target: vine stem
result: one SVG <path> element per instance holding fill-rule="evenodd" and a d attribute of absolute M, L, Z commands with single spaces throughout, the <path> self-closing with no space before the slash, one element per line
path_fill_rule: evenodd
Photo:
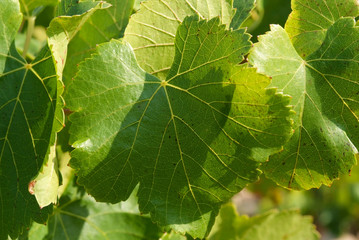
<path fill-rule="evenodd" d="M 26 60 L 26 56 L 30 45 L 30 43 L 33 33 L 35 25 L 35 21 L 36 17 L 32 16 L 31 16 L 27 18 L 28 23 L 26 36 L 26 40 L 25 42 L 23 51 L 22 55 Z"/>

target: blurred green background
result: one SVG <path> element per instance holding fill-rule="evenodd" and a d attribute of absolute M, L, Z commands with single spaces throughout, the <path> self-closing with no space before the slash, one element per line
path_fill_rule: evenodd
<path fill-rule="evenodd" d="M 274 208 L 281 209 L 299 209 L 302 214 L 307 215 L 313 215 L 314 222 L 323 239 L 339 239 L 344 240 L 359 239 L 359 167 L 355 166 L 350 175 L 342 176 L 340 180 L 334 182 L 331 187 L 322 186 L 320 189 L 314 189 L 307 191 L 290 191 L 277 186 L 272 181 L 267 179 L 262 175 L 262 179 L 258 182 L 252 185 L 245 191 L 234 197 L 233 201 L 236 203 L 237 209 L 240 214 L 245 214 L 254 215 L 262 213 Z"/>

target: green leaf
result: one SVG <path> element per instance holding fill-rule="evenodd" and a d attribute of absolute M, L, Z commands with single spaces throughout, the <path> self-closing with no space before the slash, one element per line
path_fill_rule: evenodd
<path fill-rule="evenodd" d="M 57 200 L 59 185 L 59 177 L 58 162 L 56 156 L 56 148 L 54 144 L 50 149 L 50 153 L 48 161 L 43 167 L 43 168 L 38 175 L 33 181 L 35 181 L 35 186 L 34 184 L 33 190 L 35 197 L 41 209 L 42 208 L 51 204 L 52 203 L 56 204 Z"/>
<path fill-rule="evenodd" d="M 65 15 L 54 18 L 50 23 L 50 25 L 47 31 L 48 39 L 48 43 L 52 50 L 54 58 L 56 62 L 57 68 L 57 74 L 60 80 L 62 80 L 64 66 L 65 66 L 67 55 L 69 42 L 74 38 L 84 24 L 91 16 L 96 10 L 103 8 L 107 8 L 111 5 L 103 2 L 81 2 L 77 3 L 77 0 L 64 0 L 60 3 L 62 4 L 58 13 Z"/>
<path fill-rule="evenodd" d="M 43 6 L 54 5 L 58 4 L 60 0 L 20 0 L 21 10 L 22 13 L 26 16 L 31 16 L 33 12 L 34 9 Z"/>
<path fill-rule="evenodd" d="M 241 27 L 241 26 L 248 17 L 249 17 L 250 13 L 254 7 L 255 5 L 255 0 L 234 0 L 233 5 L 234 8 L 236 8 L 236 12 L 230 24 L 230 27 L 234 29 L 237 29 Z"/>
<path fill-rule="evenodd" d="M 134 240 L 158 240 L 163 232 L 152 222 L 148 216 L 142 216 L 138 211 L 137 200 L 133 193 L 126 202 L 115 205 L 95 202 L 95 200 L 86 194 L 83 189 L 73 186 L 74 182 L 66 189 L 66 192 L 60 200 L 60 205 L 54 209 L 54 214 L 51 216 L 47 225 L 33 224 L 30 230 L 24 238 L 31 240 L 43 240 L 47 239 L 56 240 L 61 240 L 65 239 L 74 240 L 88 240 L 92 239 L 97 240 L 119 239 Z"/>
<path fill-rule="evenodd" d="M 163 80 L 165 80 L 174 58 L 175 50 L 174 42 L 176 32 L 178 27 L 186 16 L 198 14 L 202 20 L 220 16 L 222 23 L 228 26 L 231 22 L 234 12 L 232 5 L 233 0 L 207 0 L 203 1 L 191 0 L 148 0 L 141 3 L 141 9 L 136 14 L 132 15 L 125 33 L 125 40 L 130 43 L 134 50 L 139 65 L 146 71 Z"/>
<path fill-rule="evenodd" d="M 80 0 L 82 1 L 76 0 L 62 0 L 60 4 L 58 6 L 56 10 L 56 15 L 59 16 L 67 16 L 82 15 L 87 12 L 91 11 L 91 9 L 96 8 L 98 8 L 99 4 L 104 4 L 103 7 L 106 7 L 104 8 L 111 6 L 104 1 L 86 0 Z"/>
<path fill-rule="evenodd" d="M 43 163 L 47 162 L 50 147 L 53 143 L 52 133 L 55 129 L 57 109 L 56 108 L 58 96 L 56 73 L 50 50 L 46 47 L 40 52 L 38 56 L 32 63 L 28 63 L 20 56 L 15 47 L 15 37 L 22 20 L 19 3 L 12 0 L 3 0 L 0 10 L 0 26 L 3 33 L 0 38 L 0 161 L 0 217 L 0 239 L 7 239 L 8 234 L 13 238 L 17 237 L 24 227 L 29 226 L 31 219 L 40 222 L 45 222 L 51 207 L 40 210 L 39 206 L 34 196 L 29 193 L 28 188 L 30 182 L 37 174 Z"/>
<path fill-rule="evenodd" d="M 76 112 L 71 115 L 71 142 L 76 149 L 72 154 L 71 166 L 77 170 L 80 184 L 85 186 L 87 191 L 99 201 L 116 202 L 127 199 L 133 188 L 140 182 L 139 197 L 140 210 L 144 213 L 150 212 L 153 220 L 182 233 L 187 232 L 195 237 L 203 237 L 207 234 L 222 203 L 227 200 L 249 183 L 255 181 L 258 175 L 257 163 L 251 160 L 264 160 L 281 146 L 290 135 L 290 110 L 287 106 L 289 98 L 275 93 L 275 89 L 264 89 L 270 83 L 270 79 L 245 66 L 233 66 L 241 62 L 250 47 L 249 36 L 243 29 L 236 31 L 227 31 L 218 18 L 207 21 L 199 21 L 197 17 L 187 17 L 180 26 L 176 36 L 176 53 L 174 62 L 166 80 L 161 80 L 145 72 L 138 66 L 134 54 L 129 45 L 115 40 L 99 46 L 97 53 L 80 65 L 78 75 L 68 89 L 69 108 Z"/>
<path fill-rule="evenodd" d="M 285 26 L 285 28 L 295 48 L 301 57 L 307 57 L 319 48 L 323 42 L 325 38 L 327 30 L 337 20 L 342 17 L 357 17 L 359 14 L 359 2 L 356 0 L 315 0 L 317 1 L 309 0 L 292 0 L 292 11 Z"/>
<path fill-rule="evenodd" d="M 219 217 L 217 219 L 214 227 L 209 237 L 209 240 L 251 240 L 255 239 L 268 240 L 278 239 L 295 240 L 319 240 L 319 234 L 315 229 L 315 227 L 312 223 L 312 218 L 307 216 L 302 216 L 295 211 L 284 211 L 280 212 L 276 211 L 272 211 L 267 213 L 250 218 L 247 216 L 238 216 L 238 215 L 233 204 L 226 204 L 221 208 Z"/>
<path fill-rule="evenodd" d="M 274 155 L 264 167 L 266 175 L 280 185 L 288 188 L 299 189 L 319 188 L 322 184 L 329 185 L 342 173 L 347 173 L 356 162 L 357 148 L 359 141 L 358 122 L 359 80 L 358 47 L 359 29 L 355 25 L 354 19 L 349 18 L 342 18 L 329 28 L 325 39 L 321 47 L 304 61 L 298 54 L 292 45 L 288 34 L 279 26 L 273 24 L 271 32 L 260 37 L 260 41 L 255 46 L 249 58 L 251 63 L 258 67 L 259 71 L 273 77 L 272 85 L 280 88 L 285 93 L 293 96 L 292 103 L 297 114 L 294 119 L 294 126 L 295 132 L 280 154 Z"/>
<path fill-rule="evenodd" d="M 108 41 L 113 38 L 119 38 L 123 36 L 123 32 L 128 22 L 129 17 L 132 12 L 134 0 L 111 0 L 106 2 L 112 5 L 110 8 L 97 10 L 81 27 L 81 28 L 76 35 L 71 41 L 68 47 L 68 55 L 66 65 L 64 71 L 64 82 L 66 86 L 71 80 L 77 71 L 77 64 L 83 61 L 84 59 L 89 57 L 94 52 L 96 45 Z"/>

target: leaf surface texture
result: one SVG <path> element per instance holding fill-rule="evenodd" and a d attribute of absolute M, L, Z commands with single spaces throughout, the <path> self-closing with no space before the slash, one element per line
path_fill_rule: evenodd
<path fill-rule="evenodd" d="M 173 64 L 165 81 L 143 71 L 138 65 L 133 52 L 128 44 L 114 40 L 98 47 L 97 53 L 80 65 L 79 73 L 69 88 L 68 95 L 70 109 L 76 112 L 70 118 L 72 125 L 70 130 L 71 142 L 76 149 L 72 154 L 71 166 L 78 170 L 80 184 L 85 185 L 87 191 L 99 201 L 116 202 L 127 199 L 135 186 L 140 182 L 139 195 L 140 210 L 144 213 L 150 212 L 153 220 L 182 233 L 187 232 L 194 237 L 204 237 L 208 232 L 218 211 L 220 205 L 249 183 L 255 181 L 258 175 L 257 161 L 265 161 L 271 153 L 277 152 L 289 136 L 291 131 L 289 97 L 277 94 L 275 89 L 266 89 L 271 79 L 257 73 L 255 69 L 245 66 L 236 66 L 243 58 L 250 48 L 249 35 L 242 30 L 228 32 L 217 17 L 208 21 L 193 17 L 187 17 L 177 30 L 175 46 L 176 52 Z"/>
<path fill-rule="evenodd" d="M 58 125 L 56 117 L 59 112 L 56 108 L 58 98 L 57 81 L 54 63 L 49 48 L 45 47 L 39 54 L 32 63 L 28 63 L 20 56 L 15 47 L 14 39 L 22 20 L 18 1 L 5 0 L 1 2 L 0 15 L 0 26 L 3 33 L 0 38 L 0 175 L 0 239 L 7 239 L 8 234 L 14 239 L 33 220 L 40 222 L 45 222 L 51 207 L 40 210 L 39 206 L 34 196 L 30 194 L 28 187 L 30 182 L 37 174 L 43 163 L 47 161 L 50 146 L 53 142 L 52 133 Z"/>
<path fill-rule="evenodd" d="M 358 47 L 359 29 L 355 26 L 355 21 L 350 18 L 341 18 L 328 29 L 326 37 L 320 47 L 304 61 L 295 50 L 286 31 L 279 26 L 273 24 L 271 32 L 261 37 L 259 42 L 251 53 L 250 60 L 261 72 L 273 77 L 272 85 L 278 87 L 285 93 L 293 97 L 292 103 L 296 114 L 294 118 L 294 133 L 290 140 L 284 147 L 283 151 L 275 155 L 264 166 L 265 174 L 282 186 L 295 189 L 319 188 L 322 184 L 329 185 L 342 173 L 347 173 L 356 162 L 358 140 L 358 99 L 359 87 L 358 82 L 359 78 Z"/>

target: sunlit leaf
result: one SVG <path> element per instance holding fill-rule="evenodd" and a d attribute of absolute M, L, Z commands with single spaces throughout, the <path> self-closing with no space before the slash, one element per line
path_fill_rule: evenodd
<path fill-rule="evenodd" d="M 129 45 L 119 41 L 114 41 L 99 46 L 97 53 L 80 65 L 80 69 L 68 92 L 68 105 L 71 110 L 77 112 L 71 115 L 71 142 L 76 149 L 72 154 L 71 166 L 76 169 L 79 176 L 79 183 L 85 186 L 87 191 L 99 201 L 116 202 L 127 199 L 133 188 L 140 182 L 139 195 L 140 211 L 146 213 L 150 212 L 153 220 L 182 233 L 187 232 L 195 237 L 203 237 L 207 234 L 222 203 L 227 200 L 249 183 L 255 181 L 258 175 L 256 160 L 265 161 L 271 153 L 278 151 L 290 134 L 290 110 L 287 106 L 290 98 L 276 93 L 276 89 L 266 89 L 270 82 L 269 78 L 256 73 L 255 69 L 237 65 L 250 48 L 249 36 L 243 29 L 236 31 L 227 31 L 224 25 L 219 25 L 219 18 L 199 21 L 197 17 L 187 17 L 179 27 L 176 39 L 176 53 L 172 67 L 166 79 L 162 80 L 143 71 L 137 64 L 134 54 Z"/>
<path fill-rule="evenodd" d="M 288 19 L 285 28 L 295 48 L 301 57 L 305 58 L 318 49 L 325 39 L 328 28 L 337 20 L 342 17 L 357 17 L 359 14 L 359 0 L 293 0 L 291 1 L 293 10 Z"/>
<path fill-rule="evenodd" d="M 229 26 L 235 11 L 232 7 L 233 0 L 205 0 L 201 1 L 193 0 L 148 0 L 141 3 L 141 9 L 131 17 L 125 33 L 125 40 L 130 43 L 134 50 L 139 65 L 146 71 L 163 80 L 165 80 L 170 69 L 175 55 L 175 48 L 174 44 L 175 36 L 178 27 L 186 16 L 197 14 L 202 18 L 208 19 L 220 16 L 221 22 Z"/>
<path fill-rule="evenodd" d="M 304 61 L 295 50 L 286 31 L 279 26 L 273 24 L 271 32 L 261 37 L 258 44 L 256 44 L 250 58 L 250 62 L 257 67 L 259 71 L 273 77 L 272 85 L 278 87 L 285 93 L 293 97 L 292 103 L 296 114 L 294 118 L 294 126 L 295 132 L 288 143 L 284 146 L 284 150 L 278 154 L 274 155 L 264 167 L 266 175 L 282 186 L 295 189 L 319 188 L 322 184 L 329 185 L 343 173 L 347 174 L 356 161 L 356 156 L 358 152 L 355 146 L 359 145 L 359 124 L 358 119 L 359 107 L 358 103 L 359 99 L 359 56 L 358 52 L 359 46 L 359 28 L 354 27 L 355 23 L 353 19 L 347 18 L 342 18 L 329 28 L 325 39 L 319 49 L 312 54 Z"/>
<path fill-rule="evenodd" d="M 50 205 L 52 203 L 56 204 L 57 200 L 59 184 L 59 178 L 58 161 L 56 157 L 56 148 L 54 144 L 50 149 L 50 153 L 49 158 L 46 164 L 44 165 L 39 174 L 33 181 L 35 181 L 35 186 L 33 187 L 33 191 L 40 208 Z"/>

